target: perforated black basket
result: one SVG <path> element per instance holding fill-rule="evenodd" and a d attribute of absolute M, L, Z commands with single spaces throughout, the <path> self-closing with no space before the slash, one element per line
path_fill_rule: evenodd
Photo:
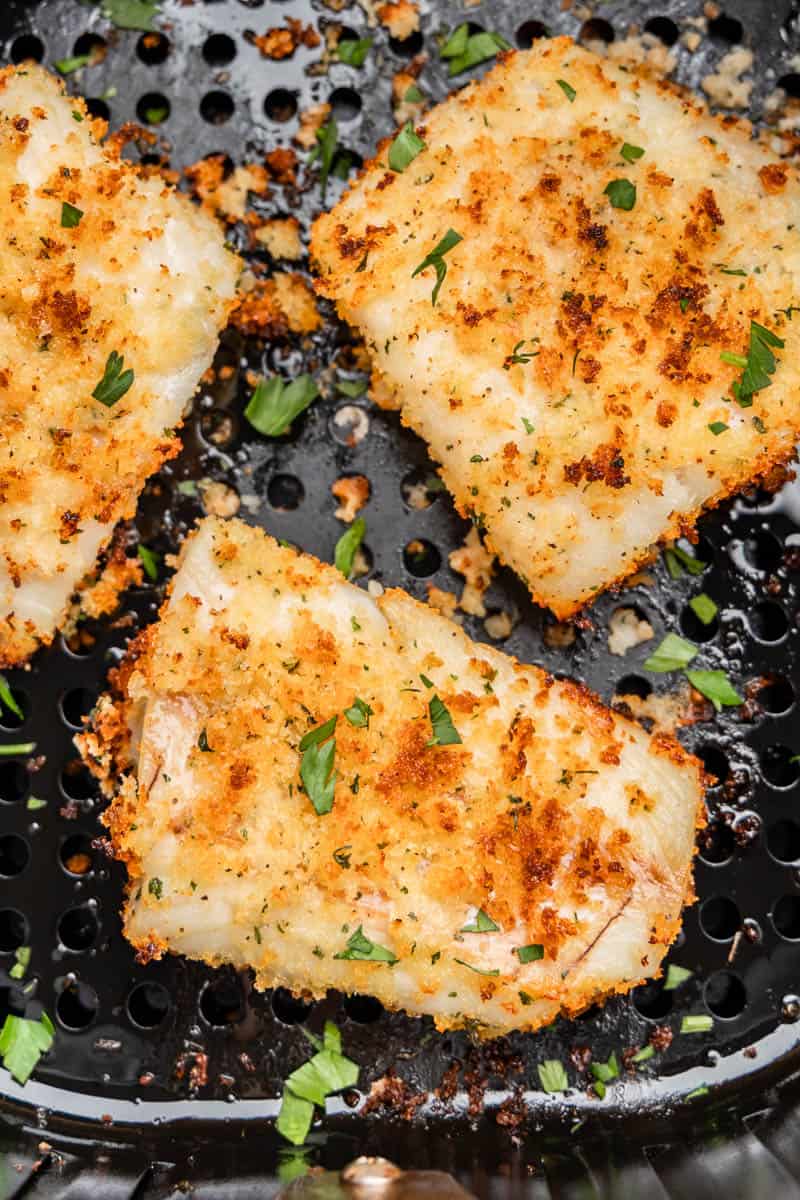
<path fill-rule="evenodd" d="M 518 618 L 503 647 L 523 659 L 585 681 L 604 697 L 645 697 L 670 685 L 641 671 L 648 644 L 616 657 L 608 652 L 608 620 L 618 607 L 634 607 L 660 637 L 676 629 L 702 646 L 703 665 L 725 668 L 748 701 L 680 732 L 720 782 L 708 794 L 710 822 L 699 843 L 696 904 L 669 959 L 693 973 L 678 990 L 656 983 L 534 1036 L 513 1036 L 481 1048 L 463 1034 L 437 1035 L 430 1021 L 384 1012 L 376 1000 L 332 994 L 312 1007 L 282 992 L 255 994 L 247 977 L 174 958 L 139 967 L 119 928 L 123 872 L 97 849 L 99 800 L 71 742 L 130 637 L 158 608 L 166 575 L 125 597 L 121 613 L 58 644 L 9 678 L 26 719 L 1 715 L 0 742 L 36 741 L 35 769 L 0 758 L 0 1015 L 19 1006 L 19 989 L 8 974 L 16 947 L 30 945 L 35 998 L 57 1022 L 56 1044 L 24 1089 L 2 1075 L 0 1196 L 153 1196 L 267 1196 L 291 1171 L 271 1125 L 284 1079 L 308 1054 L 300 1022 L 317 1031 L 328 1016 L 342 1028 L 347 1053 L 362 1066 L 359 1090 L 336 1103 L 313 1133 L 307 1162 L 338 1167 L 360 1152 L 384 1153 L 405 1167 L 444 1167 L 481 1195 L 523 1186 L 532 1197 L 648 1197 L 800 1198 L 800 1123 L 796 1114 L 800 999 L 800 781 L 797 686 L 800 488 L 788 483 L 778 495 L 747 495 L 703 522 L 696 555 L 706 568 L 674 579 L 660 562 L 647 582 L 600 600 L 568 646 L 511 575 L 502 571 L 487 594 L 488 607 Z M 739 42 L 754 51 L 751 115 L 757 119 L 777 85 L 800 96 L 794 16 L 785 0 L 730 0 L 692 53 L 678 37 L 703 7 L 689 1 L 599 4 L 593 14 L 575 4 L 489 0 L 467 9 L 448 0 L 423 4 L 422 30 L 400 43 L 366 21 L 370 5 L 306 0 L 164 0 L 153 37 L 114 30 L 95 5 L 78 0 L 8 1 L 0 13 L 0 45 L 12 63 L 31 57 L 49 64 L 105 46 L 105 58 L 68 79 L 115 128 L 131 119 L 151 124 L 160 141 L 140 152 L 181 167 L 216 152 L 239 164 L 291 143 L 302 110 L 327 99 L 355 166 L 392 127 L 391 77 L 416 54 L 429 51 L 418 83 L 435 100 L 449 90 L 434 36 L 465 19 L 522 46 L 556 31 L 605 42 L 642 27 L 672 47 L 678 61 L 673 77 L 694 87 Z M 373 490 L 366 510 L 369 576 L 426 598 L 427 584 L 460 591 L 447 557 L 468 531 L 444 492 L 425 487 L 435 476 L 422 444 L 392 415 L 330 393 L 278 440 L 260 439 L 242 418 L 245 368 L 293 373 L 349 363 L 347 333 L 330 319 L 319 333 L 261 344 L 226 334 L 218 357 L 226 382 L 201 390 L 184 433 L 185 452 L 148 486 L 132 535 L 162 556 L 175 548 L 202 509 L 191 480 L 222 480 L 241 496 L 241 515 L 327 560 L 341 531 L 330 489 L 342 474 L 365 474 Z M 285 61 L 267 61 L 250 40 L 290 17 L 375 38 L 361 70 L 334 61 L 325 75 L 315 73 L 323 48 L 301 48 Z M 587 1094 L 583 1047 L 598 1059 L 646 1044 L 657 1025 L 671 1029 L 673 1042 L 637 1071 L 624 1071 L 603 1101 Z M 318 184 L 300 170 L 300 186 L 279 186 L 252 204 L 264 215 L 297 214 L 305 228 L 319 205 Z M 535 1065 L 547 1057 L 563 1060 L 576 1087 L 564 1098 L 541 1094 Z M 390 1070 L 402 1081 L 394 1108 L 360 1112 L 361 1098 Z M 702 589 L 716 600 L 720 612 L 709 626 L 699 622 L 687 602 Z M 690 1012 L 713 1016 L 711 1033 L 680 1035 L 681 1018 Z M 447 1102 L 433 1095 L 449 1068 L 456 1092 Z M 490 638 L 481 620 L 466 618 L 472 636 Z"/>

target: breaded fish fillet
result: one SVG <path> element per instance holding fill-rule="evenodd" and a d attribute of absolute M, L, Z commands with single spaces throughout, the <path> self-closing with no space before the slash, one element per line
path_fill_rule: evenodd
<path fill-rule="evenodd" d="M 374 394 L 425 439 L 460 510 L 486 529 L 490 545 L 526 582 L 535 599 L 564 618 L 650 556 L 656 543 L 691 530 L 699 512 L 791 458 L 800 430 L 800 320 L 790 320 L 800 299 L 800 191 L 796 167 L 776 160 L 742 120 L 717 119 L 674 87 L 618 67 L 559 37 L 507 56 L 486 76 L 431 111 L 418 131 L 427 145 L 401 173 L 389 169 L 385 144 L 334 210 L 316 220 L 312 243 L 322 294 L 335 300 L 340 314 L 363 334 L 374 360 Z"/>
<path fill-rule="evenodd" d="M 691 864 L 703 792 L 699 764 L 669 737 L 649 737 L 640 727 L 604 708 L 588 691 L 470 640 L 458 626 L 396 589 L 374 598 L 313 558 L 297 554 L 240 522 L 208 518 L 188 542 L 160 621 L 142 634 L 117 676 L 118 695 L 103 698 L 81 749 L 114 798 L 106 817 L 116 854 L 127 863 L 130 882 L 124 917 L 126 934 L 146 960 L 167 951 L 254 968 L 258 987 L 280 985 L 321 996 L 327 988 L 377 995 L 386 1006 L 432 1015 L 440 1028 L 473 1023 L 486 1033 L 535 1028 L 654 974 L 680 925 L 682 907 L 692 896 Z"/>
<path fill-rule="evenodd" d="M 82 101 L 65 95 L 59 82 L 37 66 L 28 64 L 0 72 L 0 204 L 3 214 L 3 242 L 0 257 L 0 667 L 17 664 L 50 638 L 65 616 L 70 596 L 90 572 L 118 520 L 132 516 L 145 479 L 179 448 L 173 431 L 209 362 L 234 295 L 238 266 L 215 222 L 155 177 L 149 179 L 97 140 L 103 123 L 92 121 Z"/>

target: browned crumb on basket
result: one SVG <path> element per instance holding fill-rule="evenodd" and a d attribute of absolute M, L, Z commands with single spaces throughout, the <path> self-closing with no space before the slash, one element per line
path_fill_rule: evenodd
<path fill-rule="evenodd" d="M 331 113 L 331 105 L 324 102 L 310 107 L 300 112 L 299 117 L 299 128 L 293 139 L 294 143 L 302 149 L 309 150 L 313 149 L 317 142 L 316 134 L 328 119 Z"/>
<path fill-rule="evenodd" d="M 313 48 L 319 45 L 321 40 L 319 35 L 312 25 L 305 25 L 298 19 L 287 17 L 285 27 L 273 27 L 264 34 L 250 39 L 264 57 L 278 61 L 291 57 L 299 46 Z"/>
<path fill-rule="evenodd" d="M 370 483 L 366 476 L 359 475 L 341 477 L 332 484 L 331 489 L 333 496 L 341 503 L 334 513 L 338 520 L 350 524 L 369 499 L 370 493 Z"/>
<path fill-rule="evenodd" d="M 79 602 L 81 616 L 97 619 L 114 611 L 118 604 L 120 595 L 131 586 L 140 585 L 143 579 L 141 562 L 138 558 L 128 557 L 121 543 L 117 541 L 109 555 L 108 560 L 96 581 L 80 593 Z"/>
<path fill-rule="evenodd" d="M 483 596 L 490 585 L 494 569 L 494 557 L 482 544 L 477 529 L 473 526 L 469 531 L 463 545 L 449 554 L 449 564 L 453 570 L 465 577 L 465 584 L 459 602 L 459 607 L 468 614 L 483 617 L 488 614 L 483 601 Z"/>
<path fill-rule="evenodd" d="M 276 183 L 286 186 L 293 186 L 296 182 L 297 156 L 295 151 L 289 147 L 279 147 L 268 152 L 265 156 L 265 164 L 270 176 Z"/>
<path fill-rule="evenodd" d="M 225 155 L 216 154 L 200 160 L 185 169 L 184 173 L 190 184 L 193 193 L 200 201 L 203 208 L 215 215 L 222 215 L 229 224 L 245 219 L 248 198 L 251 193 L 264 197 L 269 194 L 269 180 L 266 168 L 256 164 L 247 164 L 228 170 Z"/>
<path fill-rule="evenodd" d="M 460 620 L 456 611 L 458 607 L 458 599 L 455 593 L 442 589 L 430 583 L 427 585 L 428 591 L 428 604 L 446 617 L 453 620 Z"/>
<path fill-rule="evenodd" d="M 287 331 L 304 334 L 313 332 L 321 326 L 322 319 L 318 310 L 313 290 L 306 279 L 298 273 L 277 273 L 268 278 L 257 278 L 251 273 L 244 273 L 238 304 L 231 317 L 231 324 L 244 334 L 267 337 L 283 336 Z"/>
<path fill-rule="evenodd" d="M 418 1108 L 428 1100 L 427 1092 L 415 1093 L 409 1084 L 390 1069 L 386 1074 L 372 1083 L 368 1096 L 360 1111 L 360 1115 L 365 1116 L 378 1111 L 390 1112 L 409 1122 L 414 1117 Z"/>
<path fill-rule="evenodd" d="M 377 10 L 377 16 L 382 25 L 387 29 L 391 37 L 402 41 L 420 29 L 420 17 L 418 5 L 411 0 L 394 0 L 394 2 L 382 4 Z"/>
<path fill-rule="evenodd" d="M 300 235 L 300 223 L 296 217 L 291 216 L 283 218 L 275 218 L 265 221 L 254 228 L 253 236 L 257 245 L 264 248 L 274 258 L 296 261 L 303 256 L 303 246 Z"/>

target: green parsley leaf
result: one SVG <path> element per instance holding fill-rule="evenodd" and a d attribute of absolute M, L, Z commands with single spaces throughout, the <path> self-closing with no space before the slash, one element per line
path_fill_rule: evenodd
<path fill-rule="evenodd" d="M 351 864 L 350 862 L 351 856 L 351 844 L 347 844 L 338 848 L 334 851 L 332 856 L 337 865 L 344 869 L 349 869 Z"/>
<path fill-rule="evenodd" d="M 645 149 L 626 142 L 622 145 L 620 153 L 624 160 L 630 163 L 634 162 L 641 158 L 645 153 Z"/>
<path fill-rule="evenodd" d="M 82 54 L 58 60 L 54 63 L 56 70 L 63 76 L 67 76 L 88 65 L 90 61 L 90 54 Z"/>
<path fill-rule="evenodd" d="M 714 601 L 705 593 L 701 593 L 697 596 L 692 598 L 689 602 L 689 606 L 698 618 L 704 625 L 708 625 L 712 623 L 718 611 L 718 607 Z"/>
<path fill-rule="evenodd" d="M 420 103 L 424 101 L 425 97 L 417 85 L 412 83 L 407 90 L 403 97 L 403 100 L 408 103 Z"/>
<path fill-rule="evenodd" d="M 302 738 L 299 744 L 299 749 L 301 753 L 313 746 L 318 745 L 327 740 L 333 733 L 336 727 L 339 715 L 335 715 L 322 724 L 308 731 Z"/>
<path fill-rule="evenodd" d="M 372 708 L 364 701 L 356 697 L 352 706 L 344 710 L 344 716 L 351 725 L 355 727 L 369 727 L 369 719 L 373 714 Z"/>
<path fill-rule="evenodd" d="M 476 915 L 472 922 L 462 926 L 459 932 L 464 932 L 481 933 L 498 931 L 500 927 L 493 920 L 482 908 L 478 908 Z"/>
<path fill-rule="evenodd" d="M 306 792 L 317 814 L 323 815 L 331 811 L 334 802 L 336 782 L 339 774 L 334 769 L 334 764 L 336 749 L 336 742 L 333 738 L 321 745 L 313 744 L 302 753 L 300 765 L 300 776 Z"/>
<path fill-rule="evenodd" d="M 570 103 L 573 103 L 577 95 L 576 90 L 566 81 L 559 78 L 556 82 L 562 90 Z"/>
<path fill-rule="evenodd" d="M 708 424 L 708 428 L 716 437 L 728 430 L 729 426 L 725 423 L 720 421 L 716 421 Z"/>
<path fill-rule="evenodd" d="M 748 353 L 746 357 L 722 351 L 723 360 L 744 368 L 739 381 L 732 383 L 733 394 L 741 407 L 749 407 L 752 403 L 752 398 L 755 393 L 770 386 L 778 364 L 772 349 L 784 349 L 785 341 L 757 322 L 751 319 Z"/>
<path fill-rule="evenodd" d="M 665 550 L 664 555 L 666 564 L 671 578 L 676 579 L 680 577 L 684 568 L 691 575 L 700 575 L 709 565 L 699 560 L 676 545 L 672 545 Z"/>
<path fill-rule="evenodd" d="M 282 435 L 288 430 L 294 420 L 316 400 L 319 394 L 315 381 L 309 374 L 302 374 L 288 384 L 278 376 L 260 379 L 244 412 L 244 416 L 255 429 L 266 436 L 275 437 Z"/>
<path fill-rule="evenodd" d="M 342 1042 L 341 1033 L 337 1026 L 330 1020 L 326 1020 L 324 1025 L 323 1038 L 323 1046 L 325 1050 L 336 1053 L 341 1054 L 342 1050 Z"/>
<path fill-rule="evenodd" d="M 296 1145 L 302 1144 L 310 1130 L 315 1105 L 324 1106 L 327 1096 L 355 1085 L 358 1080 L 359 1066 L 341 1053 L 342 1045 L 340 1030 L 331 1022 L 326 1020 L 322 1044 L 311 1032 L 303 1031 L 317 1050 L 311 1059 L 292 1073 L 285 1082 L 281 1108 L 276 1127 L 284 1138 Z"/>
<path fill-rule="evenodd" d="M 663 986 L 663 990 L 669 991 L 674 990 L 693 976 L 693 971 L 675 964 L 669 964 L 667 970 Z"/>
<path fill-rule="evenodd" d="M 547 1093 L 551 1094 L 560 1093 L 568 1090 L 569 1085 L 565 1069 L 559 1060 L 546 1060 L 537 1067 L 542 1088 Z"/>
<path fill-rule="evenodd" d="M 414 129 L 413 122 L 409 119 L 394 138 L 389 148 L 388 157 L 388 165 L 395 172 L 402 173 L 406 168 L 421 152 L 427 148 L 423 139 L 418 136 Z"/>
<path fill-rule="evenodd" d="M 525 365 L 541 352 L 537 349 L 533 349 L 530 351 L 522 351 L 521 348 L 525 343 L 526 340 L 530 340 L 532 346 L 536 344 L 534 339 L 524 339 L 516 343 L 511 353 L 504 359 L 503 366 L 504 370 L 510 370 L 510 367 L 515 364 Z"/>
<path fill-rule="evenodd" d="M 25 718 L 23 712 L 13 694 L 5 676 L 0 673 L 0 707 L 4 706 L 21 719 Z"/>
<path fill-rule="evenodd" d="M 423 674 L 420 674 L 419 678 L 423 684 L 428 690 L 434 687 L 433 681 Z"/>
<path fill-rule="evenodd" d="M 357 517 L 336 543 L 334 554 L 334 564 L 348 580 L 351 577 L 357 552 L 363 541 L 366 530 L 366 523 L 363 517 Z"/>
<path fill-rule="evenodd" d="M 32 754 L 36 747 L 36 742 L 27 742 L 23 743 L 15 743 L 0 745 L 0 756 L 5 757 L 21 755 L 28 755 Z"/>
<path fill-rule="evenodd" d="M 528 1006 L 535 1003 L 535 997 L 526 992 L 522 990 L 518 992 L 519 998 L 523 1006 Z"/>
<path fill-rule="evenodd" d="M 632 1058 L 631 1061 L 636 1064 L 640 1064 L 647 1061 L 654 1056 L 655 1052 L 654 1048 L 650 1043 L 637 1052 Z"/>
<path fill-rule="evenodd" d="M 9 972 L 10 977 L 14 979 L 22 979 L 29 965 L 31 956 L 31 947 L 23 945 L 17 948 L 15 952 L 15 962 Z"/>
<path fill-rule="evenodd" d="M 74 228 L 78 226 L 84 214 L 82 210 L 64 201 L 61 210 L 61 227 L 66 228 Z"/>
<path fill-rule="evenodd" d="M 151 877 L 148 883 L 148 893 L 154 896 L 158 900 L 162 900 L 163 890 L 163 884 L 161 879 L 157 877 Z"/>
<path fill-rule="evenodd" d="M 104 16 L 111 21 L 118 28 L 150 32 L 153 28 L 152 22 L 159 10 L 158 0 L 102 0 L 101 9 Z"/>
<path fill-rule="evenodd" d="M 47 806 L 47 801 L 37 798 L 33 796 L 29 796 L 26 803 L 26 809 L 29 811 L 37 811 Z"/>
<path fill-rule="evenodd" d="M 363 64 L 373 42 L 371 37 L 357 39 L 349 38 L 340 40 L 337 46 L 337 54 L 339 61 L 356 68 L 360 68 Z"/>
<path fill-rule="evenodd" d="M 17 1082 L 24 1085 L 27 1081 L 42 1055 L 51 1048 L 54 1038 L 54 1026 L 44 1011 L 38 1021 L 10 1014 L 6 1016 L 0 1035 L 0 1057 L 5 1067 Z"/>
<path fill-rule="evenodd" d="M 627 179 L 614 179 L 604 188 L 604 194 L 608 195 L 610 203 L 615 208 L 628 211 L 633 210 L 636 200 L 636 186 Z"/>
<path fill-rule="evenodd" d="M 137 553 L 143 565 L 146 574 L 151 581 L 156 582 L 158 578 L 158 564 L 161 556 L 142 544 L 138 544 Z"/>
<path fill-rule="evenodd" d="M 509 43 L 500 35 L 491 31 L 481 31 L 470 35 L 468 24 L 463 23 L 451 32 L 440 52 L 442 58 L 448 61 L 448 74 L 452 77 L 482 62 L 493 58 L 501 50 L 511 50 Z"/>
<path fill-rule="evenodd" d="M 453 961 L 461 965 L 482 976 L 489 977 L 495 977 L 500 975 L 499 969 L 482 969 L 458 958 L 454 958 Z"/>
<path fill-rule="evenodd" d="M 299 1098 L 286 1087 L 283 1093 L 280 1111 L 276 1123 L 276 1129 L 286 1140 L 295 1145 L 303 1145 L 312 1126 L 314 1111 L 314 1105 L 309 1101 Z"/>
<path fill-rule="evenodd" d="M 645 661 L 643 665 L 646 670 L 658 673 L 664 673 L 680 669 L 688 665 L 694 658 L 698 652 L 697 647 L 674 633 L 669 633 L 655 650 Z"/>
<path fill-rule="evenodd" d="M 701 1085 L 689 1093 L 684 1097 L 688 1101 L 696 1099 L 709 1094 L 710 1088 L 706 1085 Z"/>
<path fill-rule="evenodd" d="M 724 706 L 732 707 L 743 703 L 743 698 L 735 691 L 723 670 L 686 670 L 685 674 L 694 688 L 713 703 L 717 712 L 721 711 Z"/>
<path fill-rule="evenodd" d="M 72 110 L 72 116 L 75 121 L 79 123 L 83 123 L 83 115 L 77 110 Z"/>
<path fill-rule="evenodd" d="M 537 961 L 544 957 L 544 950 L 542 944 L 528 944 L 528 945 L 516 948 L 514 952 L 516 953 L 521 964 Z"/>
<path fill-rule="evenodd" d="M 606 1093 L 606 1084 L 601 1080 L 595 1080 L 592 1086 L 593 1086 L 595 1092 L 599 1099 L 604 1100 Z"/>
<path fill-rule="evenodd" d="M 134 371 L 130 369 L 124 370 L 124 357 L 113 350 L 108 357 L 102 378 L 93 391 L 91 396 L 107 407 L 111 407 L 128 392 L 134 381 Z"/>
<path fill-rule="evenodd" d="M 535 427 L 527 418 L 523 417 L 522 422 L 526 433 L 530 435 L 535 431 Z"/>
<path fill-rule="evenodd" d="M 201 752 L 212 753 L 214 752 L 208 741 L 207 732 L 205 726 L 201 731 L 199 735 L 197 744 L 198 748 Z"/>
<path fill-rule="evenodd" d="M 681 1022 L 680 1033 L 684 1034 L 688 1034 L 708 1032 L 713 1029 L 713 1019 L 710 1015 L 702 1014 L 690 1014 L 683 1017 Z"/>
<path fill-rule="evenodd" d="M 431 699 L 428 706 L 430 719 L 433 732 L 433 737 L 425 744 L 429 747 L 437 745 L 442 746 L 458 744 L 462 744 L 462 739 L 453 724 L 451 716 L 447 708 L 438 696 L 434 695 Z"/>
<path fill-rule="evenodd" d="M 436 280 L 431 297 L 432 305 L 435 305 L 442 284 L 447 273 L 447 265 L 444 259 L 444 255 L 454 248 L 457 244 L 463 240 L 462 236 L 450 228 L 434 248 L 412 272 L 412 279 L 429 267 L 434 267 L 436 274 Z"/>
<path fill-rule="evenodd" d="M 730 268 L 723 266 L 719 267 L 720 272 L 729 275 L 746 277 L 747 273 L 744 269 L 738 268 Z"/>
<path fill-rule="evenodd" d="M 332 115 L 327 122 L 316 131 L 317 144 L 310 155 L 309 162 L 320 160 L 321 197 L 324 204 L 328 181 L 336 156 L 338 145 L 338 127 L 335 119 Z"/>
<path fill-rule="evenodd" d="M 363 928 L 360 924 L 358 929 L 351 935 L 346 944 L 346 949 L 337 953 L 333 957 L 341 960 L 368 961 L 392 964 L 398 961 L 397 956 L 390 950 L 370 940 L 363 932 Z"/>
<path fill-rule="evenodd" d="M 368 387 L 368 380 L 364 379 L 356 380 L 352 380 L 338 379 L 335 385 L 338 392 L 351 398 L 357 398 L 365 393 Z"/>
<path fill-rule="evenodd" d="M 590 1070 L 595 1079 L 600 1081 L 605 1084 L 619 1077 L 619 1065 L 616 1055 L 613 1051 L 606 1063 L 594 1062 L 590 1063 Z"/>
<path fill-rule="evenodd" d="M 310 1170 L 309 1151 L 300 1147 L 288 1149 L 282 1147 L 279 1152 L 279 1159 L 277 1167 L 277 1178 L 282 1187 L 288 1186 L 292 1181 L 308 1174 Z"/>

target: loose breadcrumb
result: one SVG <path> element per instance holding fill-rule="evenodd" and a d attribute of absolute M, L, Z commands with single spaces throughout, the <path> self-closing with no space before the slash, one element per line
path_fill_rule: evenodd
<path fill-rule="evenodd" d="M 611 654 L 622 656 L 637 645 L 654 637 L 654 630 L 648 621 L 640 617 L 638 613 L 634 608 L 626 607 L 620 607 L 613 612 L 609 621 L 608 634 L 608 649 Z"/>
<path fill-rule="evenodd" d="M 254 230 L 254 238 L 258 245 L 262 246 L 275 258 L 296 261 L 303 256 L 303 247 L 300 235 L 300 223 L 296 217 L 291 216 L 284 218 L 276 218 L 266 221 Z"/>
<path fill-rule="evenodd" d="M 390 36 L 399 40 L 405 40 L 420 28 L 420 17 L 418 5 L 411 0 L 394 0 L 394 2 L 382 4 L 377 10 L 377 15 L 380 22 L 388 29 Z"/>
<path fill-rule="evenodd" d="M 287 17 L 285 27 L 274 27 L 262 35 L 252 37 L 252 42 L 264 57 L 277 61 L 291 57 L 299 46 L 313 48 L 319 45 L 321 40 L 313 26 L 304 24 L 298 19 Z"/>
<path fill-rule="evenodd" d="M 465 577 L 465 584 L 459 602 L 459 607 L 467 614 L 482 617 L 486 617 L 486 609 L 483 600 L 484 594 L 490 585 L 494 569 L 494 555 L 487 551 L 482 543 L 477 528 L 471 527 L 467 535 L 463 545 L 450 553 L 448 561 L 452 569 Z"/>
<path fill-rule="evenodd" d="M 346 523 L 351 523 L 370 498 L 370 482 L 364 475 L 342 476 L 332 484 L 331 489 L 333 496 L 342 502 L 335 512 L 335 516 L 340 520 Z"/>

